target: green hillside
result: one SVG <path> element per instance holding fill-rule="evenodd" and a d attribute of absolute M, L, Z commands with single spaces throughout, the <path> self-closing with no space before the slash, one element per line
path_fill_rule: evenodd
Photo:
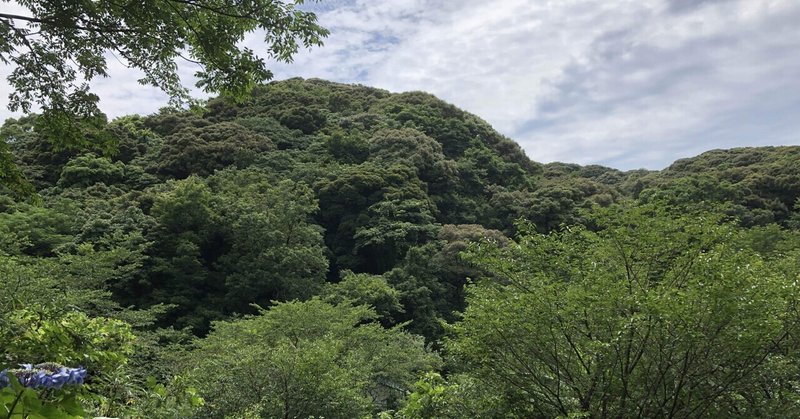
<path fill-rule="evenodd" d="M 0 359 L 0 369 L 23 363 L 48 361 L 86 366 L 94 381 L 76 400 L 95 415 L 131 417 L 369 417 L 383 411 L 384 417 L 750 417 L 800 414 L 797 291 L 800 268 L 800 146 L 716 150 L 676 162 L 662 171 L 623 171 L 595 165 L 540 163 L 476 116 L 422 92 L 399 93 L 320 80 L 291 79 L 260 86 L 241 104 L 215 98 L 186 110 L 164 109 L 150 116 L 126 116 L 85 128 L 86 149 L 57 149 L 42 134 L 35 115 L 4 122 L 0 134 L 36 195 L 0 188 Z"/>

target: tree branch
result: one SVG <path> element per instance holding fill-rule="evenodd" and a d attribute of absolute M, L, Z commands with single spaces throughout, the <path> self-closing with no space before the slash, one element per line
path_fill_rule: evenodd
<path fill-rule="evenodd" d="M 100 33 L 141 33 L 141 31 L 137 30 L 119 27 L 98 27 L 84 26 L 76 24 L 72 25 L 65 25 L 53 20 L 34 17 L 10 14 L 0 13 L 0 19 L 15 20 L 22 20 L 33 23 L 44 24 L 64 29 L 74 29 L 84 31 Z"/>

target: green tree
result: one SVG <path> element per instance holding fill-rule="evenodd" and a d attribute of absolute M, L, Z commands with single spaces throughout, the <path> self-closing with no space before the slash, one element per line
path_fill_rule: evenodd
<path fill-rule="evenodd" d="M 417 175 L 422 181 L 434 186 L 433 191 L 441 191 L 449 184 L 454 184 L 455 165 L 453 161 L 446 160 L 440 144 L 433 139 L 414 129 L 406 129 L 396 130 L 382 130 L 375 133 L 368 141 L 370 158 L 379 164 L 388 165 L 399 163 L 403 163 L 416 169 Z"/>
<path fill-rule="evenodd" d="M 108 185 L 123 182 L 125 177 L 125 165 L 120 162 L 113 162 L 107 158 L 98 157 L 93 155 L 84 155 L 71 160 L 63 169 L 58 184 L 59 187 L 73 187 L 88 186 L 98 182 L 102 182 Z"/>
<path fill-rule="evenodd" d="M 315 14 L 300 8 L 304 1 L 255 0 L 246 2 L 194 0 L 145 1 L 134 4 L 120 4 L 109 2 L 78 1 L 67 4 L 38 0 L 22 0 L 17 3 L 28 10 L 19 14 L 0 13 L 0 61 L 13 67 L 8 81 L 13 89 L 8 107 L 13 111 L 30 112 L 35 105 L 42 109 L 41 128 L 57 148 L 87 147 L 90 143 L 85 131 L 105 121 L 105 117 L 97 107 L 98 97 L 91 92 L 88 82 L 97 77 L 107 77 L 107 55 L 112 53 L 130 67 L 142 71 L 145 75 L 138 81 L 161 89 L 178 103 L 188 98 L 187 91 L 181 84 L 175 60 L 182 57 L 202 67 L 196 72 L 197 86 L 240 99 L 257 84 L 272 77 L 263 58 L 241 45 L 246 34 L 258 30 L 265 32 L 265 47 L 267 58 L 288 63 L 301 46 L 308 47 L 321 45 L 328 31 L 317 24 Z M 19 184 L 19 175 L 5 147 L 0 147 L 0 182 L 10 185 Z"/>
<path fill-rule="evenodd" d="M 246 166 L 256 153 L 274 149 L 274 146 L 270 140 L 238 124 L 227 122 L 196 128 L 187 127 L 165 137 L 157 159 L 155 170 L 158 174 L 168 175 L 177 178 L 184 178 L 190 175 L 208 176 L 215 171 L 231 165 Z"/>
<path fill-rule="evenodd" d="M 271 176 L 255 170 L 223 170 L 205 180 L 194 176 L 152 188 L 150 215 L 157 221 L 144 235 L 153 244 L 148 248 L 151 258 L 146 266 L 147 272 L 141 281 L 129 283 L 123 294 L 128 296 L 127 302 L 147 306 L 160 303 L 175 304 L 175 309 L 165 321 L 166 325 L 191 326 L 198 334 L 207 331 L 209 322 L 233 313 L 252 312 L 251 302 L 265 306 L 273 300 L 307 299 L 321 289 L 328 266 L 321 229 L 311 219 L 318 208 L 313 192 L 307 185 L 289 180 L 277 181 Z"/>
<path fill-rule="evenodd" d="M 20 364 L 56 363 L 68 366 L 84 366 L 88 369 L 87 385 L 62 391 L 26 390 L 23 395 L 18 388 L 0 389 L 0 413 L 11 405 L 18 394 L 22 396 L 16 412 L 27 411 L 31 417 L 62 417 L 57 409 L 75 412 L 81 410 L 92 413 L 76 413 L 68 417 L 101 416 L 138 417 L 145 411 L 156 417 L 182 417 L 168 414 L 177 402 L 184 412 L 192 409 L 193 400 L 189 388 L 160 387 L 171 397 L 173 407 L 155 404 L 157 384 L 149 387 L 129 362 L 143 346 L 134 336 L 133 327 L 152 324 L 154 313 L 124 309 L 110 299 L 110 293 L 104 289 L 117 272 L 115 266 L 121 262 L 105 252 L 93 252 L 85 249 L 82 254 L 45 258 L 0 255 L 0 287 L 7 292 L 0 294 L 0 348 L 0 370 L 18 368 Z"/>
<path fill-rule="evenodd" d="M 796 352 L 798 278 L 799 270 L 795 256 L 767 263 L 757 253 L 742 246 L 734 226 L 719 223 L 719 217 L 700 214 L 671 216 L 652 206 L 637 208 L 614 207 L 596 214 L 597 233 L 576 226 L 550 235 L 537 235 L 529 225 L 517 244 L 503 249 L 483 245 L 473 248 L 469 258 L 495 276 L 471 288 L 463 322 L 456 326 L 457 337 L 447 346 L 474 378 L 487 383 L 486 389 L 497 389 L 512 409 L 523 416 L 660 417 L 722 417 L 760 415 L 783 416 L 798 397 L 785 373 L 797 367 Z"/>
<path fill-rule="evenodd" d="M 77 217 L 77 208 L 73 202 L 62 200 L 61 201 L 49 202 L 44 205 L 33 205 L 25 203 L 21 203 L 11 206 L 8 212 L 0 213 L 0 242 L 3 246 L 0 252 L 12 254 L 22 254 L 42 256 L 53 256 L 59 247 L 69 243 L 79 224 Z"/>
<path fill-rule="evenodd" d="M 333 284 L 326 284 L 322 294 L 322 299 L 334 305 L 345 303 L 370 306 L 376 312 L 383 324 L 391 325 L 394 316 L 404 311 L 400 301 L 400 293 L 390 285 L 382 275 L 373 275 L 361 273 L 357 274 L 350 271 L 343 271 L 341 274 L 342 278 L 340 282 Z"/>
<path fill-rule="evenodd" d="M 665 170 L 642 177 L 639 181 L 645 189 L 638 196 L 642 201 L 661 200 L 667 201 L 679 211 L 700 206 L 716 205 L 726 213 L 737 218 L 744 227 L 774 223 L 789 225 L 793 207 L 800 194 L 800 147 L 779 147 L 739 148 L 727 150 L 713 150 L 692 158 L 678 160 Z"/>
<path fill-rule="evenodd" d="M 141 282 L 131 284 L 125 293 L 131 296 L 131 303 L 146 305 L 165 303 L 175 305 L 175 309 L 165 321 L 180 327 L 192 326 L 196 331 L 206 330 L 208 319 L 220 317 L 222 312 L 220 297 L 224 289 L 224 282 L 212 273 L 212 265 L 221 253 L 214 238 L 218 236 L 218 219 L 212 208 L 213 194 L 207 185 L 199 178 L 193 176 L 183 180 L 166 184 L 167 190 L 156 194 L 149 214 L 158 222 L 148 233 L 148 237 L 153 243 L 147 278 Z"/>
<path fill-rule="evenodd" d="M 429 372 L 414 384 L 414 391 L 408 395 L 402 408 L 397 411 L 394 417 L 400 419 L 422 419 L 435 418 L 450 419 L 473 418 L 527 417 L 524 413 L 515 412 L 508 402 L 499 397 L 496 389 L 489 388 L 486 383 L 478 380 L 468 375 L 450 375 L 446 381 L 439 373 Z"/>
<path fill-rule="evenodd" d="M 0 130 L 0 160 L 5 168 L 0 173 L 0 185 L 8 189 L 17 198 L 21 198 L 35 190 L 54 185 L 58 179 L 61 170 L 70 158 L 76 156 L 75 152 L 67 150 L 55 150 L 52 144 L 35 130 L 39 116 L 34 114 L 17 119 L 12 118 L 5 120 Z M 16 176 L 15 180 L 5 179 L 10 176 Z"/>
<path fill-rule="evenodd" d="M 366 212 L 367 218 L 365 224 L 357 229 L 354 236 L 355 242 L 354 250 L 370 261 L 371 272 L 384 272 L 392 267 L 412 247 L 423 243 L 436 237 L 439 228 L 432 214 L 432 205 L 429 201 L 423 200 L 394 198 L 378 202 L 369 207 Z"/>
<path fill-rule="evenodd" d="M 379 409 L 388 407 L 410 387 L 419 371 L 425 371 L 438 365 L 438 358 L 425 350 L 421 339 L 398 329 L 387 329 L 371 321 L 376 314 L 364 306 L 354 307 L 347 304 L 332 305 L 313 298 L 306 302 L 281 303 L 254 316 L 239 320 L 215 323 L 213 333 L 197 343 L 197 349 L 188 354 L 185 365 L 207 403 L 199 417 L 309 417 L 350 418 L 367 416 Z"/>
<path fill-rule="evenodd" d="M 215 243 L 222 253 L 215 262 L 214 269 L 224 277 L 225 291 L 225 307 L 227 312 L 249 312 L 251 302 L 266 306 L 272 299 L 281 301 L 309 298 L 321 289 L 328 267 L 321 227 L 311 222 L 311 218 L 319 209 L 312 190 L 307 185 L 289 180 L 276 181 L 256 171 L 238 171 L 226 170 L 208 179 L 216 195 L 218 204 L 215 209 L 219 216 L 222 243 Z"/>
<path fill-rule="evenodd" d="M 425 337 L 427 342 L 439 347 L 444 333 L 443 323 L 456 321 L 465 307 L 464 287 L 468 279 L 477 280 L 483 276 L 485 272 L 461 258 L 460 254 L 473 242 L 490 241 L 504 246 L 509 240 L 499 231 L 486 229 L 478 225 L 443 225 L 436 239 L 419 246 L 412 247 L 394 269 L 382 275 L 399 293 L 403 311 L 394 316 L 395 321 L 410 322 L 407 330 Z"/>
<path fill-rule="evenodd" d="M 344 166 L 327 174 L 325 178 L 317 181 L 314 186 L 318 194 L 321 210 L 319 216 L 322 225 L 326 230 L 326 243 L 334 254 L 333 263 L 334 272 L 344 269 L 380 274 L 392 268 L 395 262 L 401 258 L 406 250 L 435 236 L 437 229 L 433 215 L 436 209 L 427 197 L 424 187 L 416 175 L 415 169 L 397 163 L 387 168 L 368 162 L 358 165 Z"/>

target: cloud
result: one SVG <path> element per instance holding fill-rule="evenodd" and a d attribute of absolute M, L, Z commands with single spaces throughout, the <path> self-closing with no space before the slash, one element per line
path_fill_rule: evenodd
<path fill-rule="evenodd" d="M 799 144 L 800 138 L 794 135 L 799 124 L 790 122 L 796 108 L 800 83 L 788 74 L 800 72 L 800 60 L 786 55 L 800 47 L 800 33 L 794 24 L 800 16 L 800 9 L 778 1 L 768 7 L 752 7 L 753 3 L 715 2 L 677 16 L 655 8 L 651 14 L 644 13 L 638 23 L 607 31 L 597 37 L 582 59 L 571 63 L 553 84 L 553 92 L 540 101 L 533 120 L 548 120 L 547 129 L 520 130 L 515 134 L 532 154 L 562 160 L 567 155 L 577 156 L 572 160 L 583 163 L 597 162 L 623 168 L 646 167 L 663 167 L 676 158 L 690 156 L 712 148 L 773 144 Z"/>
<path fill-rule="evenodd" d="M 360 0 L 337 0 L 305 5 L 318 14 L 321 24 L 332 31 L 324 47 L 298 53 L 292 64 L 272 63 L 277 79 L 297 76 L 371 85 L 395 91 L 426 90 L 487 120 L 501 132 L 518 141 L 533 160 L 605 164 L 620 168 L 662 168 L 674 160 L 710 149 L 752 145 L 799 144 L 800 78 L 800 3 L 792 0 L 563 0 L 505 0 L 501 2 L 428 0 L 395 0 L 389 3 Z M 153 112 L 167 102 L 163 94 L 134 82 L 138 76 L 110 61 L 111 78 L 94 84 L 109 115 Z M 244 43 L 256 51 L 263 50 L 262 34 L 251 34 Z M 181 68 L 190 84 L 192 69 Z"/>
<path fill-rule="evenodd" d="M 712 148 L 776 144 L 800 144 L 799 123 L 793 121 L 800 95 L 800 81 L 794 76 L 800 69 L 800 4 L 790 1 L 680 0 L 604 1 L 576 0 L 559 2 L 518 0 L 487 2 L 467 0 L 457 3 L 437 1 L 400 1 L 389 10 L 373 3 L 353 2 L 320 13 L 321 22 L 332 27 L 332 39 L 325 48 L 301 54 L 294 66 L 281 71 L 373 85 L 394 91 L 425 90 L 479 115 L 522 145 L 534 160 L 605 164 L 621 168 L 661 168 L 678 158 L 694 155 Z M 385 33 L 394 41 L 382 44 L 374 33 Z"/>

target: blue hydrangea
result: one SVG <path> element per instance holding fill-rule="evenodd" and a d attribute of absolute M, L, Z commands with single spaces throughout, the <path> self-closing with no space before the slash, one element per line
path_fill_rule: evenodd
<path fill-rule="evenodd" d="M 37 389 L 59 389 L 66 385 L 79 385 L 83 384 L 87 373 L 86 369 L 81 367 L 75 368 L 70 368 L 51 363 L 35 365 L 28 364 L 20 364 L 22 368 L 13 370 L 3 370 L 0 374 L 0 389 L 10 385 L 10 381 L 7 374 L 10 371 L 18 380 L 22 386 Z"/>

